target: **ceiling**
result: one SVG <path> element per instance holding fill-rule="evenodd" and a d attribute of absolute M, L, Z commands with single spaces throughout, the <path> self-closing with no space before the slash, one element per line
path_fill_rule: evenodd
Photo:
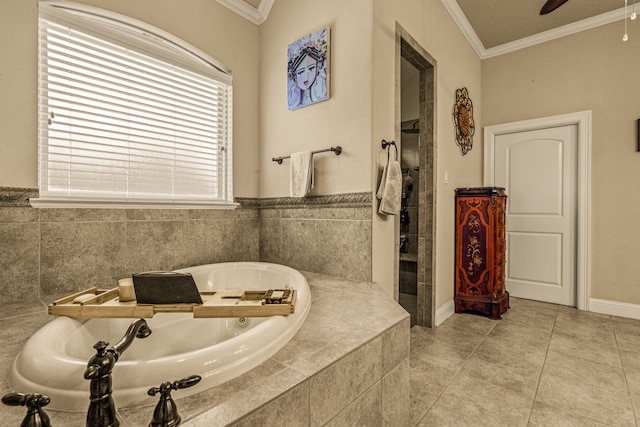
<path fill-rule="evenodd" d="M 546 15 L 539 15 L 540 9 L 546 0 L 498 0 L 488 1 L 466 0 L 457 0 L 458 4 L 486 49 L 539 33 L 615 10 L 621 7 L 620 0 L 570 0 L 553 12 Z"/>
<path fill-rule="evenodd" d="M 625 18 L 624 5 L 626 0 L 570 0 L 551 13 L 542 16 L 538 13 L 547 0 L 440 0 L 452 17 L 481 59 L 492 57 L 620 20 Z M 275 0 L 217 0 L 259 25 L 266 19 Z M 628 0 L 630 6 L 638 2 L 638 10 L 640 14 L 640 0 Z"/>
<path fill-rule="evenodd" d="M 624 19 L 624 0 L 571 0 L 545 16 L 538 13 L 547 0 L 441 0 L 478 54 L 482 59 L 498 55 L 613 22 Z M 635 0 L 628 0 L 631 8 Z M 640 0 L 637 11 L 640 12 Z M 621 27 L 621 38 L 624 31 Z"/>

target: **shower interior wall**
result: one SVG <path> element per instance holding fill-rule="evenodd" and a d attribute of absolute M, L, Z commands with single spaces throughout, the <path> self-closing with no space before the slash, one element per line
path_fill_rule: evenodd
<path fill-rule="evenodd" d="M 399 293 L 417 295 L 417 271 L 418 249 L 418 206 L 419 184 L 419 148 L 418 141 L 419 137 L 417 133 L 403 133 L 401 141 L 401 165 L 403 176 L 402 211 L 400 217 L 400 239 L 401 243 L 400 260 Z M 403 129 L 410 128 L 417 119 L 402 123 Z"/>
<path fill-rule="evenodd" d="M 409 297 L 408 305 L 405 304 L 402 294 L 413 296 L 417 295 L 418 228 L 418 199 L 420 192 L 419 186 L 420 182 L 419 172 L 420 161 L 419 138 L 420 122 L 419 118 L 420 110 L 420 71 L 401 56 L 400 90 L 401 94 L 401 158 L 401 166 L 403 174 L 402 211 L 400 217 L 400 230 L 399 299 L 400 303 L 411 313 L 415 313 L 416 309 L 415 297 Z M 416 320 L 412 316 L 412 323 Z"/>

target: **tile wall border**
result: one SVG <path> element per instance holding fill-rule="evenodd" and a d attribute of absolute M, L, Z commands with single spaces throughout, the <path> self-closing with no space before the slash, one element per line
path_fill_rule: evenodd
<path fill-rule="evenodd" d="M 252 199 L 258 208 L 282 209 L 295 208 L 322 207 L 338 206 L 341 207 L 372 207 L 372 194 L 369 192 L 359 192 L 357 193 L 349 193 L 326 195 L 311 196 L 300 198 L 288 197 L 270 198 Z M 237 201 L 244 204 L 247 199 L 238 198 Z"/>
<path fill-rule="evenodd" d="M 29 200 L 31 198 L 37 198 L 39 194 L 38 188 L 1 187 L 0 188 L 0 207 L 30 207 Z"/>
<path fill-rule="evenodd" d="M 370 207 L 372 204 L 372 194 L 369 192 L 360 192 L 356 193 L 348 193 L 329 195 L 322 195 L 299 198 L 288 197 L 270 198 L 251 198 L 237 197 L 236 202 L 240 203 L 242 208 L 295 208 L 318 207 L 336 206 L 345 207 Z M 32 207 L 29 203 L 29 198 L 37 198 L 39 194 L 38 188 L 0 187 L 0 207 Z"/>

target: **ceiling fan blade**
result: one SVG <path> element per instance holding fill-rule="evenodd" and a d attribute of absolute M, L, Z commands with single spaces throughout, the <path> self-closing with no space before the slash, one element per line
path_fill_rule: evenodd
<path fill-rule="evenodd" d="M 549 13 L 555 10 L 561 6 L 569 0 L 547 0 L 545 4 L 543 6 L 540 11 L 540 15 L 544 15 Z"/>

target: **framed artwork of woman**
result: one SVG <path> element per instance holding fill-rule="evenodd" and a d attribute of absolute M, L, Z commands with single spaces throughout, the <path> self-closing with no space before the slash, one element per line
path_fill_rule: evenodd
<path fill-rule="evenodd" d="M 329 41 L 330 27 L 324 27 L 305 36 L 288 46 L 288 109 L 293 110 L 329 99 Z"/>

